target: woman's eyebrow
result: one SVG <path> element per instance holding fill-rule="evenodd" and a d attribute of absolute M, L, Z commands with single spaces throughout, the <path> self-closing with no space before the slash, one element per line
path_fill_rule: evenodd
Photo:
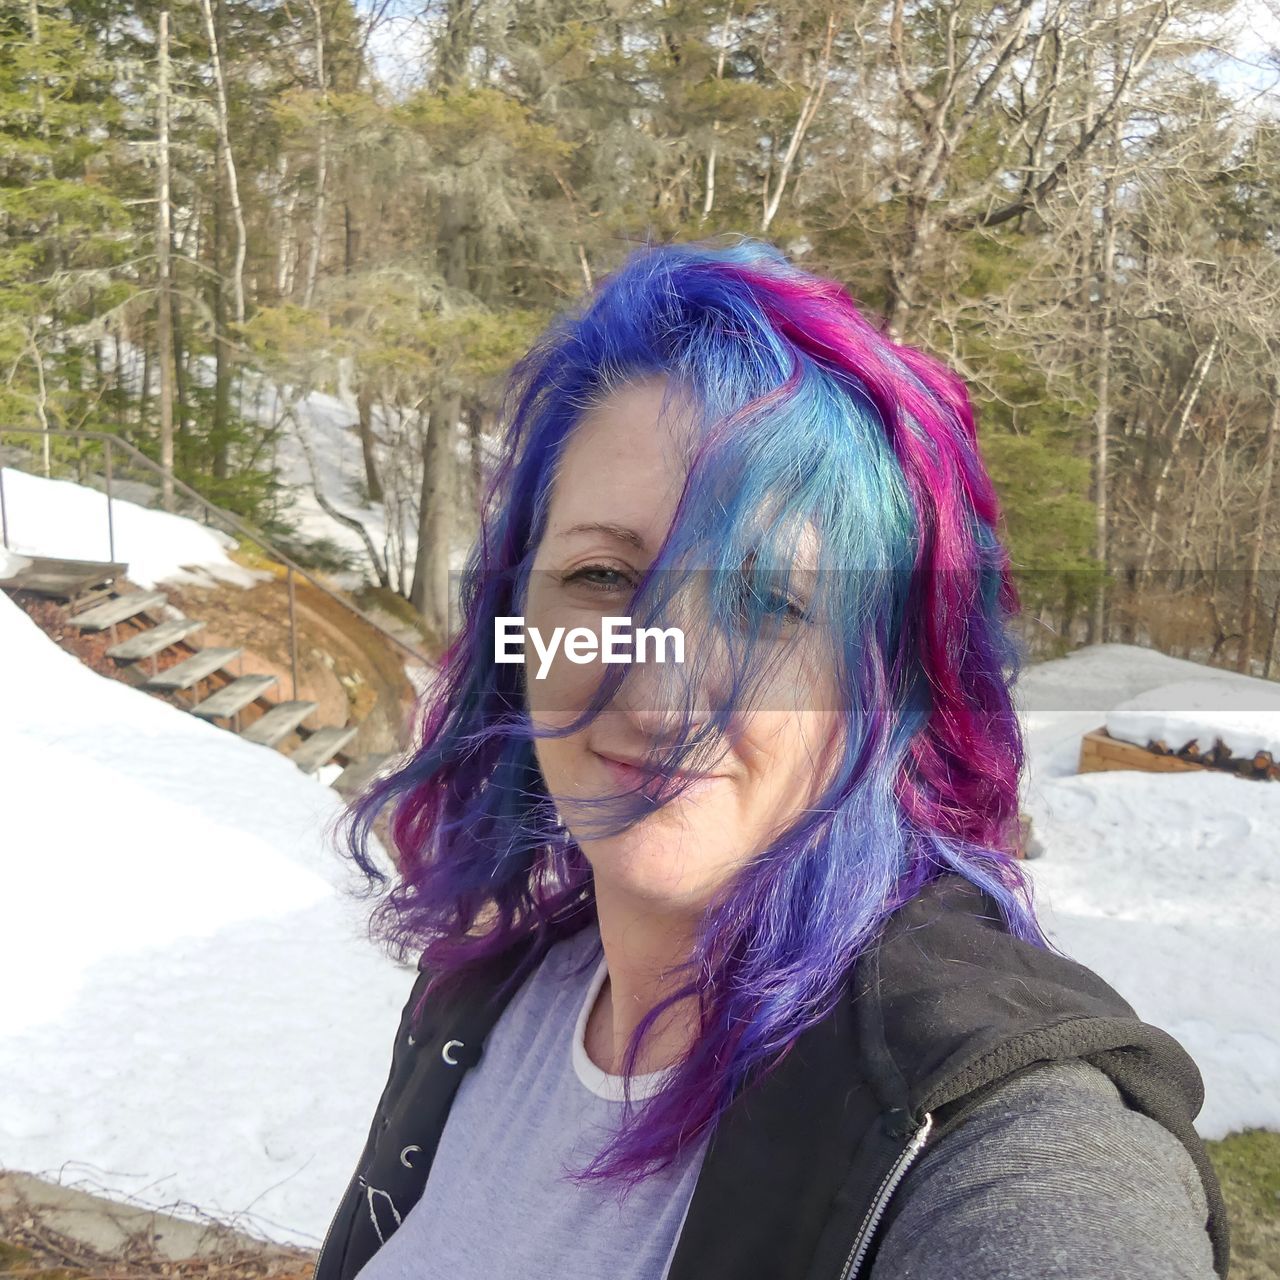
<path fill-rule="evenodd" d="M 645 540 L 637 531 L 628 527 L 610 523 L 591 522 L 576 524 L 560 531 L 556 536 L 562 538 L 582 533 L 589 534 L 602 534 L 627 544 L 642 552 L 646 551 Z"/>

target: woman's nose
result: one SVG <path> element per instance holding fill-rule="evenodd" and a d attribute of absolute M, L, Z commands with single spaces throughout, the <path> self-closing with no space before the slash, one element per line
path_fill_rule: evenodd
<path fill-rule="evenodd" d="M 669 651 L 665 662 L 647 661 L 633 663 L 628 669 L 616 697 L 616 703 L 643 737 L 650 750 L 667 748 L 678 741 L 683 730 L 692 735 L 707 724 L 721 707 L 728 694 L 727 662 L 705 631 L 682 628 L 684 635 L 684 662 L 674 661 Z"/>

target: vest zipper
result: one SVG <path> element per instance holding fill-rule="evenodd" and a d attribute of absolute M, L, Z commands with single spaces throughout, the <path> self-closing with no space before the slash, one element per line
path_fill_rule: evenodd
<path fill-rule="evenodd" d="M 839 1280 L 848 1280 L 855 1275 L 865 1256 L 876 1228 L 883 1216 L 892 1195 L 925 1144 L 933 1122 L 932 1113 L 926 1113 L 922 1122 L 883 1180 L 874 1200 L 862 1222 L 841 1272 Z"/>

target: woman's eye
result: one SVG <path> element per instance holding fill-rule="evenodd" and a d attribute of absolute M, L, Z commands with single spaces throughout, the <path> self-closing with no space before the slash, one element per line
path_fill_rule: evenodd
<path fill-rule="evenodd" d="M 765 611 L 770 616 L 782 618 L 790 622 L 798 623 L 807 620 L 807 614 L 801 606 L 787 597 L 775 596 L 765 602 Z"/>
<path fill-rule="evenodd" d="M 581 585 L 593 592 L 601 594 L 612 594 L 623 589 L 629 589 L 634 585 L 630 577 L 623 571 L 611 566 L 601 565 L 588 565 L 580 568 L 562 577 L 563 585 Z"/>
<path fill-rule="evenodd" d="M 747 580 L 739 580 L 739 602 L 744 616 L 748 610 L 759 613 L 769 620 L 795 626 L 809 619 L 805 607 L 783 592 L 758 592 Z"/>

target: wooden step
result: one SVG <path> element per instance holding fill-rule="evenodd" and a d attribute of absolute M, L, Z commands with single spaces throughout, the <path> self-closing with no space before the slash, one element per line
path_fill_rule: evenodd
<path fill-rule="evenodd" d="M 292 753 L 291 758 L 303 772 L 312 773 L 326 763 L 357 735 L 358 727 L 352 726 L 346 727 L 326 726 L 309 735 L 302 745 Z"/>
<path fill-rule="evenodd" d="M 31 562 L 7 579 L 0 580 L 0 589 L 25 591 L 58 599 L 73 599 L 91 588 L 113 582 L 127 572 L 127 563 L 86 561 L 34 556 L 23 556 Z"/>
<path fill-rule="evenodd" d="M 242 648 L 206 648 L 174 666 L 151 677 L 145 683 L 147 688 L 166 690 L 186 689 L 224 667 L 242 652 Z"/>
<path fill-rule="evenodd" d="M 264 694 L 266 690 L 277 683 L 277 676 L 261 674 L 250 674 L 238 678 L 195 705 L 190 709 L 193 714 L 203 718 L 229 718 Z"/>
<path fill-rule="evenodd" d="M 380 774 L 388 769 L 389 763 L 397 758 L 395 753 L 375 753 L 354 761 L 332 783 L 333 788 L 344 796 L 350 796 L 362 791 Z"/>
<path fill-rule="evenodd" d="M 317 708 L 318 704 L 312 701 L 297 700 L 278 703 L 239 733 L 245 740 L 273 748 L 298 726 L 304 718 Z"/>
<path fill-rule="evenodd" d="M 116 598 L 120 593 L 114 581 L 110 581 L 77 593 L 72 597 L 68 597 L 67 603 L 74 606 L 78 612 L 87 611 L 90 607 Z"/>
<path fill-rule="evenodd" d="M 106 655 L 120 661 L 133 661 L 152 657 L 164 649 L 184 639 L 204 627 L 204 621 L 192 619 L 178 619 L 157 625 L 107 649 Z"/>
<path fill-rule="evenodd" d="M 116 597 L 69 618 L 70 625 L 89 631 L 99 631 L 134 617 L 139 614 L 165 604 L 167 600 L 165 593 L 158 591 L 139 591 Z"/>

